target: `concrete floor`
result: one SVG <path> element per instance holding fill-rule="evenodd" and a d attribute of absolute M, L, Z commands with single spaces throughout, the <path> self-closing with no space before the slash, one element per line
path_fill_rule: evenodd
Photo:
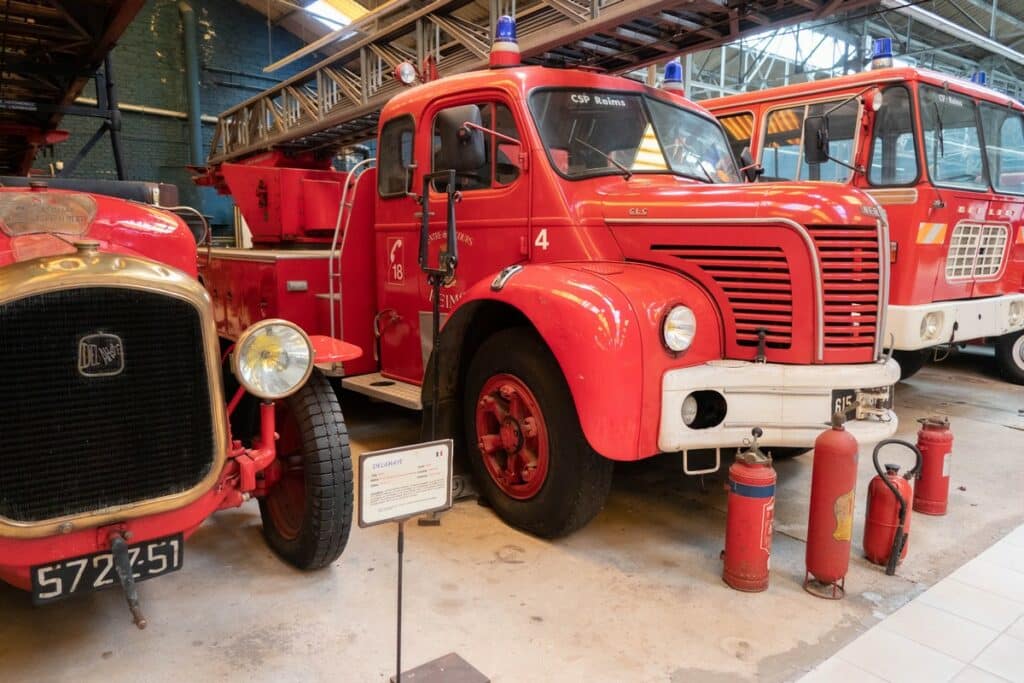
<path fill-rule="evenodd" d="M 770 590 L 759 595 L 730 591 L 719 579 L 725 504 L 721 478 L 685 479 L 673 457 L 618 467 L 608 508 L 585 529 L 559 542 L 542 541 L 507 528 L 488 509 L 467 501 L 457 505 L 438 528 L 408 527 L 406 551 L 405 669 L 454 651 L 496 681 L 659 681 L 794 680 L 1024 521 L 1024 466 L 1024 389 L 998 381 L 991 357 L 963 354 L 929 367 L 896 390 L 902 437 L 913 441 L 918 418 L 936 410 L 949 414 L 956 437 L 950 510 L 948 517 L 914 516 L 909 558 L 892 578 L 859 557 L 866 485 L 872 474 L 869 451 L 862 451 L 852 558 L 846 599 L 835 603 L 812 598 L 801 589 L 811 455 L 777 463 L 779 483 Z M 262 543 L 255 504 L 216 515 L 188 542 L 184 570 L 141 586 L 149 629 L 135 630 L 117 590 L 89 595 L 44 608 L 33 608 L 25 594 L 0 585 L 0 680 L 138 681 L 280 680 L 384 681 L 394 667 L 395 527 L 355 528 L 346 553 L 330 570 L 304 575 L 281 563 Z M 416 440 L 419 427 L 413 414 L 346 396 L 346 410 L 354 441 L 353 454 Z"/>

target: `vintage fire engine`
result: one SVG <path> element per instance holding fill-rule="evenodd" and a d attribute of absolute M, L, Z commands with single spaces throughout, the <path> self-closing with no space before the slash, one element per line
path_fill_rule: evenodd
<path fill-rule="evenodd" d="M 864 73 L 741 94 L 702 102 L 722 121 L 736 153 L 749 146 L 767 178 L 803 181 L 834 181 L 866 191 L 886 209 L 890 221 L 892 280 L 883 345 L 894 348 L 904 378 L 914 374 L 937 348 L 985 338 L 994 343 L 999 367 L 1006 380 L 1024 382 L 1024 105 L 976 83 L 917 68 L 891 68 L 891 43 L 876 40 L 876 67 Z"/>
<path fill-rule="evenodd" d="M 424 423 L 460 440 L 482 490 L 503 520 L 540 536 L 559 536 L 582 526 L 601 509 L 609 489 L 613 462 L 678 452 L 687 473 L 714 472 L 760 426 L 767 450 L 808 449 L 836 409 L 851 415 L 850 429 L 867 441 L 891 434 L 898 424 L 890 406 L 898 366 L 882 357 L 879 334 L 886 302 L 888 235 L 882 212 L 871 198 L 857 190 L 813 184 L 743 186 L 722 128 L 705 111 L 677 95 L 594 71 L 518 65 L 510 21 L 503 17 L 490 70 L 451 75 L 399 92 L 379 112 L 376 167 L 368 160 L 349 173 L 332 171 L 331 129 L 315 133 L 322 153 L 278 147 L 211 164 L 202 179 L 234 197 L 254 248 L 213 248 L 201 275 L 215 302 L 218 330 L 229 340 L 265 316 L 283 318 L 361 346 L 364 355 L 337 368 L 343 387 L 424 412 Z M 221 116 L 220 135 L 248 136 L 256 123 L 234 112 Z M 413 82 L 418 69 L 405 63 L 394 78 Z M 443 322 L 435 349 L 431 326 Z"/>
<path fill-rule="evenodd" d="M 0 345 L 6 358 L 0 412 L 5 454 L 0 462 L 0 579 L 31 592 L 37 604 L 59 600 L 80 591 L 122 585 L 137 626 L 144 627 L 135 583 L 181 568 L 185 541 L 212 512 L 258 497 L 268 544 L 289 563 L 307 569 L 326 566 L 341 554 L 350 530 L 352 483 L 347 438 L 337 399 L 315 365 L 329 365 L 359 355 L 358 349 L 321 336 L 309 336 L 293 322 L 265 319 L 247 328 L 231 349 L 221 347 L 215 327 L 213 303 L 197 279 L 196 241 L 183 220 L 165 209 L 106 196 L 50 188 L 34 181 L 31 189 L 0 189 Z M 259 415 L 252 431 L 232 434 L 228 420 L 244 396 L 257 396 Z M 225 386 L 221 379 L 226 358 L 235 370 Z"/>

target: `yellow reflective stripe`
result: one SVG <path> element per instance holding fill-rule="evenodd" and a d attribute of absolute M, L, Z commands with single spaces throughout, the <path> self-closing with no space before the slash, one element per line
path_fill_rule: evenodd
<path fill-rule="evenodd" d="M 1024 244 L 1024 224 L 1022 224 L 1020 228 L 1016 242 L 1018 244 Z"/>
<path fill-rule="evenodd" d="M 919 228 L 916 240 L 918 244 L 943 244 L 945 240 L 947 229 L 947 224 L 943 223 L 927 223 L 923 222 L 919 224 Z"/>

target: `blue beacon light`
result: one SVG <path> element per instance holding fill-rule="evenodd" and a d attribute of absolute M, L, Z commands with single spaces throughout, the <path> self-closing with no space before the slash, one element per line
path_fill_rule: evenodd
<path fill-rule="evenodd" d="M 892 38 L 878 38 L 873 41 L 872 50 L 872 56 L 871 69 L 885 68 L 893 66 Z"/>
<path fill-rule="evenodd" d="M 501 67 L 518 66 L 520 62 L 520 51 L 517 40 L 516 26 L 514 18 L 508 15 L 502 15 L 496 21 L 495 38 L 491 48 L 489 63 L 491 67 Z"/>
<path fill-rule="evenodd" d="M 683 74 L 681 62 L 676 58 L 665 64 L 662 85 L 663 90 L 677 94 L 681 96 L 685 94 L 682 79 Z"/>

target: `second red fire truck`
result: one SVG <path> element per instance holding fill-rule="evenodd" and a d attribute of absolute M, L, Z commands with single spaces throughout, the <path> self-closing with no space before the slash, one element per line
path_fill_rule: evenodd
<path fill-rule="evenodd" d="M 885 208 L 890 222 L 892 281 L 883 345 L 894 348 L 905 377 L 913 375 L 938 348 L 986 338 L 994 344 L 998 366 L 1006 379 L 1024 385 L 1024 139 L 1024 105 L 979 84 L 918 68 L 892 68 L 891 41 L 876 40 L 876 68 L 860 74 L 757 91 L 703 102 L 723 123 L 736 153 L 749 146 L 768 179 L 837 182 L 866 191 Z"/>
<path fill-rule="evenodd" d="M 234 339 L 253 321 L 276 316 L 359 345 L 365 354 L 334 369 L 344 387 L 424 412 L 426 424 L 458 439 L 486 497 L 504 521 L 551 538 L 581 527 L 600 510 L 609 491 L 613 463 L 677 452 L 688 474 L 714 471 L 761 426 L 761 443 L 778 454 L 808 449 L 835 411 L 847 413 L 850 429 L 866 442 L 893 434 L 898 423 L 890 405 L 899 367 L 881 354 L 890 247 L 884 216 L 873 198 L 855 189 L 811 183 L 743 186 L 722 128 L 708 113 L 678 95 L 599 72 L 515 65 L 514 26 L 504 18 L 491 69 L 447 77 L 399 92 L 379 113 L 376 167 L 368 161 L 350 173 L 333 171 L 329 130 L 320 139 L 322 153 L 279 147 L 212 165 L 203 179 L 233 196 L 251 235 L 253 248 L 211 248 L 202 270 L 223 338 Z M 221 134 L 245 135 L 248 128 L 224 126 Z M 441 324 L 437 348 L 431 332 L 434 320 Z M 416 75 L 410 65 L 395 78 Z"/>

